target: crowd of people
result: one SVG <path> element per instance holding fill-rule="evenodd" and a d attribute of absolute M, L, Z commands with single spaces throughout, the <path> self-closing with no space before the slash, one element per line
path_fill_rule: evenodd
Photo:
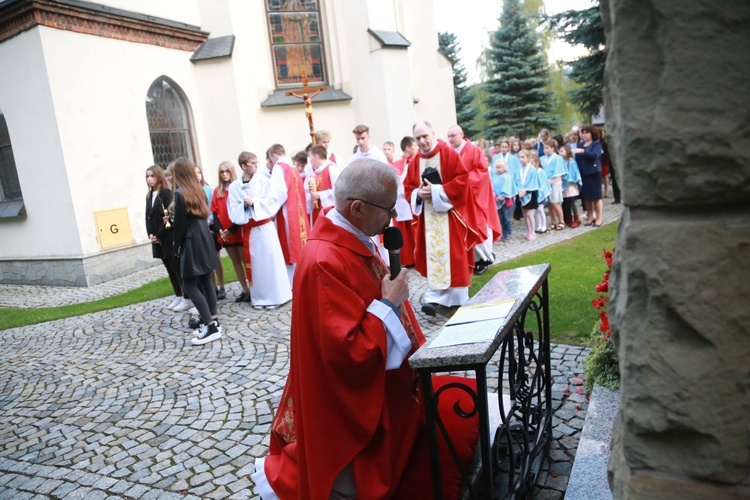
<path fill-rule="evenodd" d="M 147 168 L 146 223 L 154 257 L 163 260 L 176 296 L 169 306 L 177 312 L 195 308 L 189 326 L 195 330 L 192 345 L 202 345 L 222 338 L 217 302 L 226 298 L 219 251 L 227 251 L 243 291 L 233 300 L 248 303 L 255 309 L 274 309 L 292 300 L 289 375 L 272 425 L 270 455 L 256 462 L 254 479 L 262 498 L 330 497 L 339 498 L 381 498 L 432 487 L 421 482 L 429 475 L 424 454 L 424 419 L 419 379 L 406 360 L 425 340 L 408 299 L 407 269 L 389 276 L 383 232 L 393 225 L 402 233 L 401 265 L 413 268 L 428 280 L 421 308 L 425 315 L 436 316 L 440 306 L 453 307 L 466 303 L 472 274 L 481 274 L 494 261 L 493 242 L 511 239 L 514 218 L 526 222 L 526 240 L 533 240 L 538 233 L 581 225 L 576 202 L 582 199 L 589 226 L 602 225 L 602 166 L 606 150 L 596 127 L 585 126 L 563 138 L 543 131 L 536 142 L 502 138 L 490 150 L 467 139 L 459 125 L 448 128 L 446 142 L 438 138 L 430 122 L 421 121 L 400 141 L 401 159 L 394 158 L 395 143 L 385 142 L 382 150 L 371 144 L 369 127 L 360 124 L 352 130 L 357 145 L 347 160 L 332 151 L 330 133 L 318 130 L 314 144 L 290 158 L 281 144 L 271 145 L 261 166 L 257 155 L 243 150 L 238 157 L 239 177 L 230 161 L 218 165 L 219 186 L 208 188 L 201 169 L 185 157 L 176 159 L 164 172 L 157 165 Z M 476 441 L 476 424 L 463 423 L 455 431 L 466 440 L 467 460 Z M 453 469 L 445 477 L 456 479 Z"/>
<path fill-rule="evenodd" d="M 598 227 L 602 224 L 602 200 L 608 189 L 607 175 L 612 179 L 613 203 L 619 203 L 619 190 L 603 132 L 593 126 L 577 127 L 564 137 L 542 130 L 536 139 L 500 138 L 489 148 L 484 140 L 470 142 L 458 125 L 448 128 L 446 141 L 438 140 L 429 122 L 415 123 L 412 135 L 400 140 L 401 158 L 394 158 L 395 143 L 387 141 L 382 150 L 371 144 L 369 127 L 360 124 L 352 130 L 356 144 L 350 157 L 343 161 L 331 150 L 331 134 L 321 130 L 315 134 L 315 143 L 290 158 L 282 145 L 274 144 L 265 154 L 265 164 L 259 167 L 256 154 L 244 151 L 238 156 L 239 179 L 231 162 L 225 161 L 218 166 L 218 187 L 210 188 L 200 167 L 180 157 L 163 171 L 158 165 L 147 168 L 146 224 L 155 257 L 163 261 L 176 296 L 168 307 L 177 312 L 190 310 L 199 316 L 189 321 L 189 326 L 205 334 L 196 335 L 196 345 L 218 339 L 222 330 L 211 314 L 216 300 L 226 299 L 220 253 L 224 248 L 231 261 L 243 292 L 233 300 L 250 303 L 256 309 L 273 309 L 291 300 L 295 264 L 315 222 L 335 205 L 335 184 L 344 168 L 357 159 L 371 159 L 391 165 L 397 177 L 398 195 L 389 224 L 399 227 L 403 236 L 402 264 L 414 267 L 428 279 L 429 289 L 421 306 L 424 314 L 437 315 L 437 305 L 452 307 L 466 302 L 471 274 L 482 274 L 493 261 L 492 243 L 511 241 L 514 221 L 523 219 L 527 242 L 546 232 L 587 225 Z M 179 252 L 186 238 L 190 244 L 200 234 L 191 218 L 205 213 L 214 256 L 203 264 L 212 268 L 196 287 L 185 284 L 185 255 Z M 177 165 L 194 173 L 188 186 L 181 186 L 175 175 Z M 206 210 L 193 199 L 193 177 L 206 198 Z M 372 241 L 381 257 L 388 260 L 381 236 L 373 236 Z M 173 195 L 189 193 L 193 204 L 183 208 L 182 200 Z M 177 210 L 185 209 L 191 217 L 174 220 Z M 190 222 L 191 229 L 184 232 L 184 222 Z"/>

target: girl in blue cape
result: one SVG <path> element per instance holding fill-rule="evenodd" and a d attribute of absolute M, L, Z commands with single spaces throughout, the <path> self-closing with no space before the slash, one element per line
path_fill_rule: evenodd
<path fill-rule="evenodd" d="M 522 207 L 523 215 L 527 231 L 526 240 L 529 241 L 535 239 L 535 215 L 538 205 L 537 197 L 543 187 L 536 170 L 530 162 L 530 153 L 526 150 L 520 150 L 519 156 L 520 167 L 514 176 L 515 183 L 519 190 L 516 202 L 518 206 Z"/>
<path fill-rule="evenodd" d="M 567 225 L 572 228 L 579 227 L 581 223 L 579 217 L 575 201 L 578 197 L 580 193 L 580 187 L 582 182 L 580 172 L 577 164 L 572 153 L 572 148 L 566 144 L 560 150 L 560 155 L 562 156 L 565 169 L 565 174 L 562 178 L 563 198 L 563 203 L 562 207 L 564 220 Z"/>

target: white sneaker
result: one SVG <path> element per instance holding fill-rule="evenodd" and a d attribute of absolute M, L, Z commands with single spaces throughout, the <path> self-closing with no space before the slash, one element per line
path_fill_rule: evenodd
<path fill-rule="evenodd" d="M 268 310 L 272 310 L 276 309 L 281 306 L 279 305 L 268 305 L 263 307 Z"/>
<path fill-rule="evenodd" d="M 221 333 L 218 328 L 216 324 L 213 323 L 209 325 L 202 324 L 198 330 L 197 336 L 191 340 L 192 345 L 202 345 L 218 339 L 221 337 Z"/>
<path fill-rule="evenodd" d="M 263 310 L 265 307 L 266 306 L 258 305 L 252 305 L 253 309 L 259 310 Z"/>
<path fill-rule="evenodd" d="M 172 301 L 167 307 L 169 309 L 173 310 L 178 304 L 182 299 L 182 297 L 175 296 Z"/>
<path fill-rule="evenodd" d="M 189 310 L 193 305 L 191 300 L 187 300 L 183 298 L 181 298 L 181 300 L 173 309 L 174 312 L 183 312 Z"/>

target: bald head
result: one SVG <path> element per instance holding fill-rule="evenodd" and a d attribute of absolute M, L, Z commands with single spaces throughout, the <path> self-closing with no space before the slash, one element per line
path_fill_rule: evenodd
<path fill-rule="evenodd" d="M 430 123 L 426 121 L 422 121 L 414 124 L 413 129 L 413 134 L 421 151 L 427 153 L 432 150 L 436 143 L 434 131 Z"/>
<path fill-rule="evenodd" d="M 360 230 L 370 236 L 382 233 L 383 229 L 389 225 L 391 214 L 389 208 L 394 206 L 397 198 L 398 184 L 395 172 L 392 166 L 377 160 L 364 158 L 355 160 L 346 167 L 336 181 L 334 192 L 336 210 Z"/>
<path fill-rule="evenodd" d="M 448 136 L 448 141 L 453 148 L 458 148 L 462 143 L 464 139 L 464 135 L 463 131 L 461 127 L 457 125 L 453 125 L 448 129 L 447 138 Z"/>

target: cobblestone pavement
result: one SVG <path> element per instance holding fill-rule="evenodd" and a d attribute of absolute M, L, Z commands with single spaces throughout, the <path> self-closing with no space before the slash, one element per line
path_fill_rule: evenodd
<path fill-rule="evenodd" d="M 111 310 L 3 331 L 0 352 L 0 498 L 244 498 L 256 497 L 249 476 L 255 458 L 267 454 L 270 422 L 287 373 L 290 306 L 258 311 L 230 300 L 221 302 L 220 315 L 225 332 L 221 340 L 201 347 L 191 347 L 186 315 L 165 310 L 169 297 Z M 582 382 L 584 348 L 556 344 L 552 349 L 554 414 L 554 439 L 549 458 L 539 479 L 539 498 L 562 498 L 587 408 L 585 396 L 577 390 Z M 530 243 L 515 241 L 498 250 L 498 261 L 517 247 L 516 256 L 590 230 L 581 228 L 549 233 Z M 428 337 L 438 331 L 445 318 L 427 318 L 418 313 L 419 320 Z M 419 303 L 426 281 L 413 272 L 410 276 L 413 303 Z M 227 287 L 229 298 L 240 292 L 235 282 Z M 617 220 L 620 210 L 608 212 L 607 221 Z M 497 387 L 497 377 L 488 381 Z"/>

